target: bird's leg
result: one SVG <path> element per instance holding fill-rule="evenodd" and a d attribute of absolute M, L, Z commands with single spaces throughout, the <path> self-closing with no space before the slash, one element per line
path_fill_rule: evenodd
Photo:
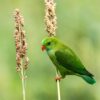
<path fill-rule="evenodd" d="M 55 80 L 57 81 L 58 80 L 59 82 L 62 78 L 58 70 L 57 68 L 57 70 Z"/>
<path fill-rule="evenodd" d="M 63 78 L 60 76 L 56 76 L 55 78 L 56 82 L 58 79 L 59 81 Z"/>

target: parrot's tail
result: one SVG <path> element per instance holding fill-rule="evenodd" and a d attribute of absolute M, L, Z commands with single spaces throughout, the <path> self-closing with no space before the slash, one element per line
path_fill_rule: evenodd
<path fill-rule="evenodd" d="M 80 76 L 88 83 L 92 85 L 92 84 L 96 83 L 95 79 L 91 76 L 84 75 Z"/>

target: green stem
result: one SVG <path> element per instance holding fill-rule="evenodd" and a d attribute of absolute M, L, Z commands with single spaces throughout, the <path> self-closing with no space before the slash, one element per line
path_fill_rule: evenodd
<path fill-rule="evenodd" d="M 23 66 L 21 64 L 21 76 L 22 86 L 22 90 L 23 100 L 26 100 L 26 96 L 25 89 L 25 79 Z"/>

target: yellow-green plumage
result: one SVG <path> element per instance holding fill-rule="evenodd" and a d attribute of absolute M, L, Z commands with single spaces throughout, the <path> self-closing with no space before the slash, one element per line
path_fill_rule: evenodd
<path fill-rule="evenodd" d="M 46 37 L 44 40 L 43 38 L 42 45 L 45 46 L 47 53 L 50 58 L 56 67 L 56 68 L 60 73 L 63 79 L 66 75 L 76 75 L 81 77 L 87 82 L 91 84 L 94 84 L 95 83 L 95 79 L 94 79 L 92 74 L 86 70 L 84 66 L 80 60 L 72 50 L 57 39 L 58 38 L 52 37 Z"/>

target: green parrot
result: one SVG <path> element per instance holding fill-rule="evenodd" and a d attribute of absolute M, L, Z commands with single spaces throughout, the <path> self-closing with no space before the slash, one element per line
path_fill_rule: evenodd
<path fill-rule="evenodd" d="M 65 45 L 55 37 L 47 37 L 43 39 L 42 42 L 42 49 L 43 51 L 46 50 L 48 55 L 53 63 L 56 67 L 56 70 L 60 73 L 61 77 L 61 78 L 65 78 L 66 75 L 76 75 L 83 78 L 86 82 L 90 84 L 94 84 L 96 82 L 95 79 L 94 79 L 92 74 L 88 71 L 86 69 L 80 60 L 77 56 L 69 47 Z"/>

